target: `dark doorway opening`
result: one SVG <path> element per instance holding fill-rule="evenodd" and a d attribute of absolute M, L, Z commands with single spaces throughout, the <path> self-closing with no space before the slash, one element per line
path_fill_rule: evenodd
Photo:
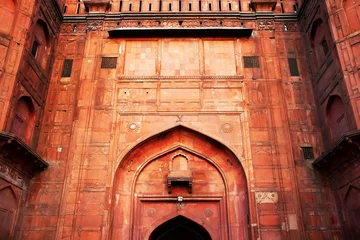
<path fill-rule="evenodd" d="M 180 215 L 162 224 L 155 229 L 150 236 L 148 240 L 211 240 L 210 234 L 202 226 L 191 220 Z"/>

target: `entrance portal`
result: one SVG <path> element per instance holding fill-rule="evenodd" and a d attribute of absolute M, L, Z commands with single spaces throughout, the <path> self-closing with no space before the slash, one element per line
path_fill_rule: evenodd
<path fill-rule="evenodd" d="M 181 126 L 177 126 L 143 141 L 126 154 L 119 166 L 114 180 L 111 239 L 137 240 L 141 239 L 160 240 L 175 240 L 180 239 L 193 240 L 223 239 L 246 240 L 250 239 L 249 226 L 248 222 L 249 214 L 247 184 L 245 173 L 239 160 L 226 146 L 215 140 L 191 129 Z"/>
<path fill-rule="evenodd" d="M 185 217 L 181 216 L 178 216 L 164 223 L 155 229 L 150 236 L 149 240 L 185 240 L 183 239 L 190 240 L 211 240 L 209 233 L 200 225 Z"/>

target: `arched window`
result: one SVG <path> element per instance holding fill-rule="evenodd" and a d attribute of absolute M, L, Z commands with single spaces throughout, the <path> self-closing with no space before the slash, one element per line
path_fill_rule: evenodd
<path fill-rule="evenodd" d="M 50 52 L 50 37 L 46 23 L 39 19 L 35 26 L 33 39 L 30 51 L 31 55 L 35 58 L 42 68 L 45 69 L 46 67 Z"/>
<path fill-rule="evenodd" d="M 343 5 L 343 6 L 345 10 L 348 23 L 348 26 L 352 29 L 349 31 L 354 32 L 360 30 L 360 0 L 344 0 Z"/>
<path fill-rule="evenodd" d="M 331 133 L 334 140 L 338 139 L 341 136 L 348 131 L 349 131 L 349 127 L 345 112 L 345 107 L 343 102 L 341 98 L 337 95 L 332 95 L 329 99 L 326 110 L 328 123 L 331 130 Z"/>
<path fill-rule="evenodd" d="M 0 6 L 0 33 L 6 34 L 6 35 L 10 34 L 11 29 L 13 24 L 15 13 L 15 5 L 14 0 L 2 0 Z"/>
<path fill-rule="evenodd" d="M 21 97 L 18 102 L 15 109 L 14 119 L 13 120 L 10 132 L 13 133 L 27 143 L 30 144 L 33 131 L 35 123 L 35 109 L 30 97 Z"/>

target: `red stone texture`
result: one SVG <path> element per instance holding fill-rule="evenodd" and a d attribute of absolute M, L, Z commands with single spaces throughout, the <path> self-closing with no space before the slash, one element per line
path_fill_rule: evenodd
<path fill-rule="evenodd" d="M 199 1 L 181 1 L 163 0 L 160 11 L 160 1 L 146 0 L 136 1 L 86 1 L 69 0 L 65 1 L 3 0 L 0 9 L 0 129 L 14 134 L 51 164 L 47 170 L 20 185 L 17 173 L 22 171 L 18 163 L 27 159 L 26 154 L 19 162 L 0 151 L 0 239 L 147 239 L 166 222 L 180 215 L 200 226 L 214 239 L 357 239 L 359 235 L 359 159 L 354 145 L 342 145 L 345 153 L 333 154 L 334 161 L 325 168 L 314 169 L 311 160 L 305 160 L 301 148 L 312 146 L 317 159 L 346 133 L 360 127 L 358 92 L 360 52 L 359 21 L 359 1 L 322 0 L 316 1 L 277 1 L 272 10 L 276 17 L 263 11 L 270 7 L 261 3 L 255 13 L 250 0 L 232 1 L 201 1 L 201 12 Z M 192 37 L 110 38 L 107 30 L 126 28 L 203 28 L 243 27 L 253 29 L 251 36 L 242 37 L 206 38 Z M 170 194 L 167 176 L 185 173 L 172 172 L 172 158 L 182 156 L 192 177 L 192 192 L 186 182 L 171 185 Z M 243 57 L 259 57 L 259 67 L 247 68 Z M 104 57 L 116 58 L 116 68 L 101 68 Z M 73 60 L 70 77 L 63 77 L 64 59 Z M 295 59 L 299 74 L 290 74 L 289 58 Z M 202 12 L 219 14 L 210 17 Z M 115 19 L 121 8 L 122 16 Z M 34 42 L 39 45 L 34 52 Z M 152 16 L 142 14 L 151 12 Z"/>

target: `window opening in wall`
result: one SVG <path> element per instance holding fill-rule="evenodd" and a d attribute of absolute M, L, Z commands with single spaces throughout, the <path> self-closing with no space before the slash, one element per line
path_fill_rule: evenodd
<path fill-rule="evenodd" d="M 192 5 L 193 4 L 189 3 L 188 10 L 191 11 L 192 11 Z"/>
<path fill-rule="evenodd" d="M 314 159 L 314 155 L 313 148 L 311 147 L 301 147 L 301 148 L 303 152 L 304 159 Z"/>
<path fill-rule="evenodd" d="M 299 72 L 296 58 L 288 58 L 288 62 L 290 71 L 290 75 L 293 76 L 298 76 L 300 75 Z"/>
<path fill-rule="evenodd" d="M 139 3 L 139 12 L 143 11 L 142 10 L 142 1 L 140 0 Z"/>
<path fill-rule="evenodd" d="M 162 9 L 162 1 L 160 0 L 159 3 L 159 10 L 161 13 Z"/>
<path fill-rule="evenodd" d="M 129 11 L 132 11 L 132 3 L 130 3 L 129 6 Z"/>
<path fill-rule="evenodd" d="M 122 10 L 123 1 L 121 0 L 120 1 L 119 12 L 123 11 Z"/>
<path fill-rule="evenodd" d="M 168 7 L 169 11 L 172 11 L 172 4 L 170 2 Z"/>
<path fill-rule="evenodd" d="M 232 9 L 231 3 L 228 3 L 228 8 L 230 12 Z"/>
<path fill-rule="evenodd" d="M 63 10 L 64 15 L 65 14 L 67 10 L 67 5 L 64 5 Z"/>
<path fill-rule="evenodd" d="M 240 0 L 238 1 L 239 7 L 239 11 L 242 11 L 241 6 L 241 1 Z"/>
<path fill-rule="evenodd" d="M 323 40 L 322 38 L 321 45 L 325 56 L 327 56 L 327 55 L 329 52 L 329 50 L 327 42 L 325 38 Z"/>
<path fill-rule="evenodd" d="M 117 61 L 117 57 L 102 57 L 101 68 L 102 69 L 116 69 Z"/>
<path fill-rule="evenodd" d="M 182 5 L 181 0 L 179 2 L 179 11 L 181 12 L 182 11 L 181 7 Z"/>
<path fill-rule="evenodd" d="M 261 67 L 259 65 L 259 57 L 257 56 L 244 56 L 244 68 L 257 68 Z"/>
<path fill-rule="evenodd" d="M 39 45 L 39 43 L 35 40 L 33 43 L 31 50 L 31 56 L 32 54 L 35 58 L 36 56 L 38 51 Z"/>
<path fill-rule="evenodd" d="M 71 76 L 73 61 L 73 59 L 65 59 L 64 61 L 62 74 L 61 77 L 69 77 Z"/>
<path fill-rule="evenodd" d="M 201 0 L 199 0 L 199 11 L 203 11 L 202 10 Z"/>
<path fill-rule="evenodd" d="M 297 13 L 297 7 L 298 6 L 294 5 L 293 6 L 294 13 Z"/>
<path fill-rule="evenodd" d="M 281 8 L 281 12 L 284 13 L 285 11 L 284 10 L 284 6 L 282 0 L 280 3 Z"/>
<path fill-rule="evenodd" d="M 152 11 L 152 5 L 153 4 L 149 3 L 149 11 Z"/>
<path fill-rule="evenodd" d="M 218 1 L 219 7 L 219 11 L 221 11 L 221 1 L 220 0 Z"/>
<path fill-rule="evenodd" d="M 209 11 L 212 11 L 212 6 L 210 2 L 209 5 Z"/>

